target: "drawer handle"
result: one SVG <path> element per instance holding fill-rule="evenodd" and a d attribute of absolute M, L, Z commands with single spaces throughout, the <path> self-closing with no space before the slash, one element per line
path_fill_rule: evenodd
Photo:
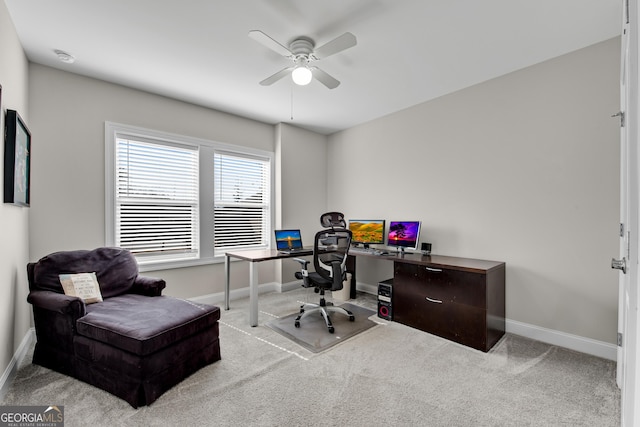
<path fill-rule="evenodd" d="M 434 299 L 427 297 L 426 296 L 426 300 L 433 303 L 437 303 L 442 304 L 442 302 L 443 301 Z"/>
<path fill-rule="evenodd" d="M 435 272 L 440 272 L 444 271 L 442 269 L 438 269 L 427 267 L 424 268 L 428 271 Z"/>

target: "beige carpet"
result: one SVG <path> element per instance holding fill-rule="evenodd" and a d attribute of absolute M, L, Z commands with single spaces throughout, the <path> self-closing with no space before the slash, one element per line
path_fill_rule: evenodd
<path fill-rule="evenodd" d="M 296 311 L 300 301 L 315 300 L 317 295 L 298 290 L 280 294 L 260 295 L 259 327 L 248 327 L 248 300 L 232 301 L 231 310 L 223 312 L 220 327 L 222 360 L 200 370 L 164 394 L 150 406 L 134 409 L 124 401 L 87 384 L 30 363 L 30 355 L 20 366 L 15 379 L 0 405 L 64 405 L 65 427 L 84 426 L 224 426 L 446 426 L 583 426 L 614 427 L 620 424 L 620 392 L 615 383 L 616 363 L 610 361 L 508 334 L 487 354 L 393 322 L 383 322 L 321 353 L 311 352 L 271 329 L 265 323 Z M 359 296 L 353 303 L 372 309 L 376 298 Z"/>

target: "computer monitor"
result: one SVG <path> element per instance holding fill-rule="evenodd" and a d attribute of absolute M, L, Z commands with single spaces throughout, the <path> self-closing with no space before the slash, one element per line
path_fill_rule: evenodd
<path fill-rule="evenodd" d="M 365 248 L 368 248 L 370 244 L 384 244 L 385 232 L 385 220 L 349 220 L 348 227 L 352 234 L 352 243 L 357 244 L 363 244 Z"/>
<path fill-rule="evenodd" d="M 276 246 L 278 250 L 285 250 L 300 249 L 304 246 L 302 244 L 301 233 L 299 229 L 289 229 L 287 230 L 275 230 L 275 238 Z"/>
<path fill-rule="evenodd" d="M 389 225 L 389 231 L 387 241 L 388 246 L 398 247 L 402 252 L 406 248 L 417 250 L 420 232 L 420 221 L 391 221 Z"/>

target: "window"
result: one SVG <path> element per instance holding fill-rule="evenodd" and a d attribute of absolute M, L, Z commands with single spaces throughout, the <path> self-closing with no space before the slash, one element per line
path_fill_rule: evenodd
<path fill-rule="evenodd" d="M 214 156 L 214 230 L 216 255 L 223 254 L 227 250 L 236 248 L 259 247 L 267 247 L 269 240 L 269 205 L 270 195 L 269 188 L 270 166 L 268 161 L 235 154 L 216 152 Z"/>
<path fill-rule="evenodd" d="M 272 170 L 273 153 L 107 122 L 105 129 L 106 168 L 106 245 L 128 248 L 136 257 L 142 270 L 179 267 L 213 262 L 228 250 L 242 248 L 265 248 L 269 246 L 271 228 Z"/>
<path fill-rule="evenodd" d="M 198 151 L 196 146 L 179 146 L 162 142 L 148 142 L 130 138 L 116 137 L 116 146 L 115 245 L 129 249 L 139 260 L 186 259 L 199 258 Z"/>

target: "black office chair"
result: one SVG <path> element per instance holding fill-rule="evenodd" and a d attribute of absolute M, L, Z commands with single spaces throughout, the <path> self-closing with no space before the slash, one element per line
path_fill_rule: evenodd
<path fill-rule="evenodd" d="M 328 312 L 339 312 L 349 316 L 350 322 L 355 320 L 353 313 L 341 307 L 334 306 L 325 300 L 325 290 L 337 291 L 343 288 L 343 282 L 346 278 L 346 262 L 352 235 L 351 231 L 347 229 L 343 214 L 336 212 L 330 212 L 322 215 L 320 219 L 321 223 L 326 229 L 315 234 L 313 259 L 315 272 L 309 272 L 307 268 L 310 261 L 303 259 L 295 258 L 302 266 L 302 271 L 294 273 L 296 278 L 303 281 L 302 287 L 314 287 L 316 293 L 320 293 L 320 300 L 319 304 L 308 303 L 301 306 L 300 313 L 295 320 L 295 327 L 300 327 L 300 320 L 309 314 L 319 312 L 323 317 L 329 332 L 333 333 L 334 329 Z"/>

